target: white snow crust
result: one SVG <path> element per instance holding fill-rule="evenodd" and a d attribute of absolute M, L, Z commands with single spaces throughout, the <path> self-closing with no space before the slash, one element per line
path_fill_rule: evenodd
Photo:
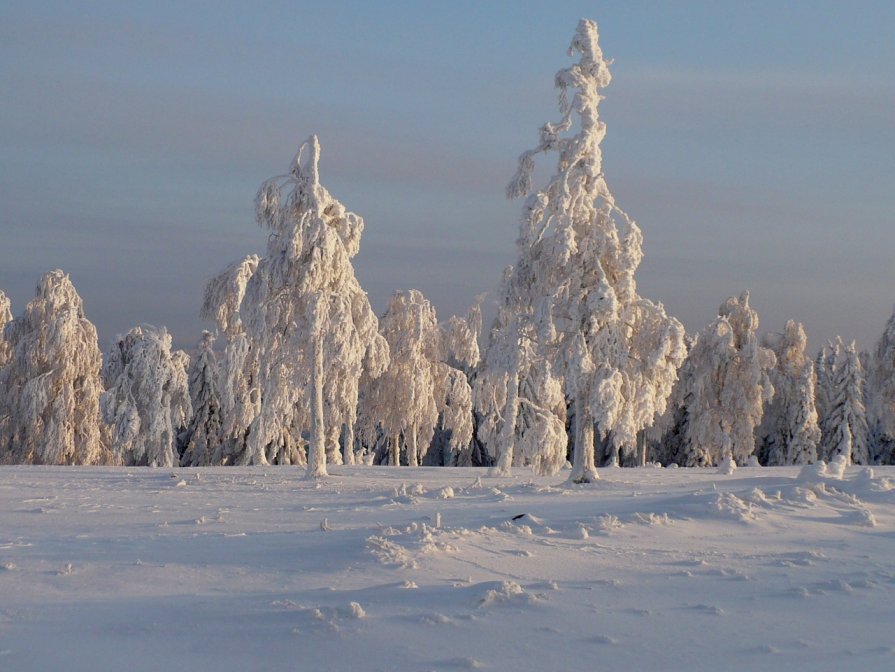
<path fill-rule="evenodd" d="M 599 483 L 569 487 L 566 474 L 534 478 L 529 469 L 514 468 L 507 477 L 487 477 L 483 469 L 332 466 L 326 478 L 308 481 L 299 467 L 141 468 L 0 466 L 0 670 L 194 670 L 570 670 L 574 669 L 641 670 L 892 670 L 895 664 L 891 633 L 895 587 L 895 467 L 845 466 L 841 469 L 741 467 L 727 476 L 714 468 L 605 470 Z"/>

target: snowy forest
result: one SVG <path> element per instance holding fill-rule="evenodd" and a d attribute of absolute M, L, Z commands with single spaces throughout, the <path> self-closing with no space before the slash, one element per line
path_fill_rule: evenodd
<path fill-rule="evenodd" d="M 803 325 L 790 320 L 781 333 L 763 333 L 747 292 L 722 300 L 716 319 L 692 335 L 659 303 L 638 295 L 635 275 L 642 258 L 642 230 L 614 199 L 603 172 L 601 144 L 606 132 L 598 107 L 611 76 L 594 21 L 581 20 L 568 51 L 576 62 L 556 73 L 559 118 L 540 127 L 536 145 L 522 153 L 506 194 L 522 203 L 515 263 L 503 271 L 496 294 L 496 318 L 484 333 L 481 301 L 474 301 L 466 314 L 440 321 L 431 302 L 417 289 L 397 289 L 383 315 L 376 316 L 351 264 L 360 249 L 364 221 L 325 189 L 320 172 L 321 144 L 314 134 L 300 145 L 286 172 L 262 183 L 255 200 L 257 224 L 269 232 L 267 249 L 229 264 L 208 282 L 198 311 L 211 325 L 190 353 L 174 349 L 167 329 L 144 324 L 114 338 L 105 354 L 74 285 L 61 269 L 40 276 L 34 297 L 15 318 L 6 295 L 0 290 L 0 464 L 171 466 L 300 465 L 315 479 L 332 464 L 482 466 L 502 475 L 519 465 L 549 476 L 571 465 L 570 480 L 581 484 L 599 479 L 597 468 L 657 464 L 668 466 L 782 466 L 836 461 L 846 464 L 895 464 L 895 314 L 870 353 L 839 338 L 811 354 Z M 552 175 L 544 184 L 534 184 L 537 161 L 547 163 Z"/>

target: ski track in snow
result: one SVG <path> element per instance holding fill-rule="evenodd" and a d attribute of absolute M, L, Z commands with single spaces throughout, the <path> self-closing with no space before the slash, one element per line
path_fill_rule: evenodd
<path fill-rule="evenodd" d="M 283 467 L 177 469 L 2 467 L 0 471 L 0 670 L 355 670 L 559 669 L 770 670 L 895 669 L 890 629 L 895 617 L 895 468 L 848 468 L 842 479 L 807 468 L 741 468 L 728 477 L 712 469 L 604 469 L 597 484 L 565 487 L 564 476 L 537 478 L 521 468 L 504 478 L 487 478 L 483 469 L 334 467 L 322 482 L 304 481 L 302 469 Z"/>

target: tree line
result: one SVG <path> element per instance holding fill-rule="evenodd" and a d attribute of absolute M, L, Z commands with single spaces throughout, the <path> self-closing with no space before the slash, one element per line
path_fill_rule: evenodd
<path fill-rule="evenodd" d="M 836 339 L 811 359 L 803 326 L 790 321 L 781 334 L 758 335 L 759 320 L 746 292 L 723 303 L 715 320 L 691 337 L 678 320 L 637 292 L 635 273 L 642 258 L 642 232 L 612 196 L 603 174 L 601 146 L 607 128 L 599 116 L 601 92 L 612 80 L 594 21 L 581 20 L 569 49 L 579 60 L 556 74 L 560 119 L 541 126 L 536 147 L 523 153 L 506 195 L 523 200 L 516 262 L 504 271 L 497 293 L 497 315 L 485 339 L 478 302 L 464 315 L 439 323 L 433 305 L 417 290 L 396 291 L 382 317 L 375 315 L 350 262 L 359 251 L 364 222 L 328 192 L 319 176 L 320 145 L 315 135 L 302 144 L 285 174 L 264 181 L 256 197 L 256 220 L 270 232 L 265 256 L 251 255 L 226 267 L 207 284 L 200 313 L 216 330 L 204 332 L 192 356 L 174 349 L 167 329 L 143 324 L 116 338 L 103 358 L 97 334 L 69 277 L 59 269 L 44 275 L 24 312 L 13 320 L 8 298 L 0 293 L 0 463 L 175 466 L 290 464 L 306 466 L 309 477 L 325 476 L 328 464 L 482 465 L 504 475 L 512 466 L 529 465 L 539 474 L 554 474 L 570 461 L 573 482 L 595 481 L 598 466 L 656 463 L 703 467 L 728 462 L 770 465 L 801 464 L 838 457 L 861 465 L 895 461 L 895 315 L 872 355 Z M 554 175 L 539 189 L 531 184 L 539 156 L 555 158 Z"/>

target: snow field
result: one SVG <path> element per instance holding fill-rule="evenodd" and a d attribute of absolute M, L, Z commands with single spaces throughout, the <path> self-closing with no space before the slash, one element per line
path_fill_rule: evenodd
<path fill-rule="evenodd" d="M 567 488 L 561 475 L 534 479 L 526 469 L 495 479 L 480 469 L 332 467 L 330 476 L 317 483 L 303 479 L 303 468 L 267 467 L 182 469 L 7 467 L 0 469 L 0 661 L 1 670 L 286 670 L 621 669 L 718 670 L 838 669 L 889 670 L 895 663 L 890 635 L 895 584 L 895 468 L 825 468 L 813 465 L 803 468 L 740 468 L 729 476 L 712 469 L 606 469 L 598 483 Z"/>

